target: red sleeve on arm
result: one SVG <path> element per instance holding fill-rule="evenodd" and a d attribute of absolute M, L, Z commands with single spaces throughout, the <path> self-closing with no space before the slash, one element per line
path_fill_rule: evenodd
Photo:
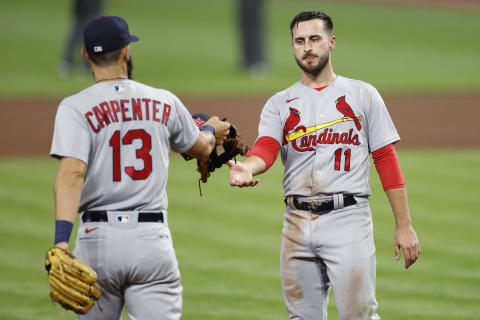
<path fill-rule="evenodd" d="M 247 156 L 257 156 L 261 158 L 265 163 L 267 171 L 273 164 L 277 158 L 280 147 L 279 142 L 272 137 L 264 136 L 265 137 L 260 137 L 252 148 L 248 153 Z"/>
<path fill-rule="evenodd" d="M 394 144 L 390 144 L 386 146 L 373 152 L 372 155 L 376 169 L 381 181 L 384 190 L 386 191 L 392 189 L 405 187 L 406 186 L 399 163 L 399 161 L 393 145 Z"/>

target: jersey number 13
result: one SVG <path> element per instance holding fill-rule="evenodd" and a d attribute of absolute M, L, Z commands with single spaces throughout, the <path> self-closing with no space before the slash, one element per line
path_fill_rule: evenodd
<path fill-rule="evenodd" d="M 132 166 L 128 166 L 124 168 L 125 172 L 134 180 L 144 180 L 152 173 L 152 158 L 150 154 L 151 146 L 151 137 L 144 129 L 137 129 L 133 130 L 129 130 L 121 140 L 120 130 L 115 131 L 108 144 L 113 148 L 113 181 L 121 181 L 121 155 L 120 151 L 121 145 L 129 145 L 136 139 L 140 139 L 142 142 L 142 147 L 136 150 L 136 159 L 143 159 L 144 165 L 143 170 L 137 170 Z"/>

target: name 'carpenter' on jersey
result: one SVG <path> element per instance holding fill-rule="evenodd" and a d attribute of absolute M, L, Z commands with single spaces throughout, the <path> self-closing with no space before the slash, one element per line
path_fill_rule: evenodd
<path fill-rule="evenodd" d="M 161 123 L 166 126 L 167 126 L 171 110 L 171 106 L 167 103 L 163 103 L 157 100 L 145 98 L 133 98 L 129 99 L 112 100 L 99 103 L 99 105 L 93 107 L 84 114 L 85 118 L 93 132 L 97 133 L 110 124 L 121 121 L 125 122 L 134 120 L 137 121 L 149 120 Z"/>

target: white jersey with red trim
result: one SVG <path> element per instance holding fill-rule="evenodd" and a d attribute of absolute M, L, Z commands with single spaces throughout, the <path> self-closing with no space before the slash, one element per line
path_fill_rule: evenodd
<path fill-rule="evenodd" d="M 343 193 L 364 196 L 370 196 L 369 173 L 370 164 L 369 153 L 379 149 L 400 139 L 382 98 L 374 87 L 362 81 L 338 76 L 329 86 L 319 91 L 306 86 L 300 81 L 283 91 L 277 93 L 269 99 L 263 109 L 259 126 L 259 137 L 266 136 L 272 137 L 280 143 L 282 160 L 285 167 L 283 184 L 285 196 L 293 195 L 310 196 L 321 194 L 332 194 Z"/>
<path fill-rule="evenodd" d="M 189 150 L 198 138 L 199 130 L 188 111 L 179 99 L 169 91 L 155 88 L 130 80 L 114 82 L 100 82 L 62 101 L 57 111 L 53 140 L 50 154 L 54 157 L 73 157 L 85 162 L 88 166 L 82 193 L 79 211 L 90 210 L 123 210 L 166 211 L 168 204 L 166 190 L 170 148 L 179 153 Z"/>

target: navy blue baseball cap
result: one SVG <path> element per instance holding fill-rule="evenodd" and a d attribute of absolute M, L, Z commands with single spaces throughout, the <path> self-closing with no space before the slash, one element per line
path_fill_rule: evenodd
<path fill-rule="evenodd" d="M 123 18 L 116 16 L 104 16 L 92 19 L 87 25 L 84 30 L 84 46 L 88 54 L 102 54 L 120 49 L 132 42 L 139 41 L 138 37 L 130 34 L 129 31 L 127 22 Z"/>

